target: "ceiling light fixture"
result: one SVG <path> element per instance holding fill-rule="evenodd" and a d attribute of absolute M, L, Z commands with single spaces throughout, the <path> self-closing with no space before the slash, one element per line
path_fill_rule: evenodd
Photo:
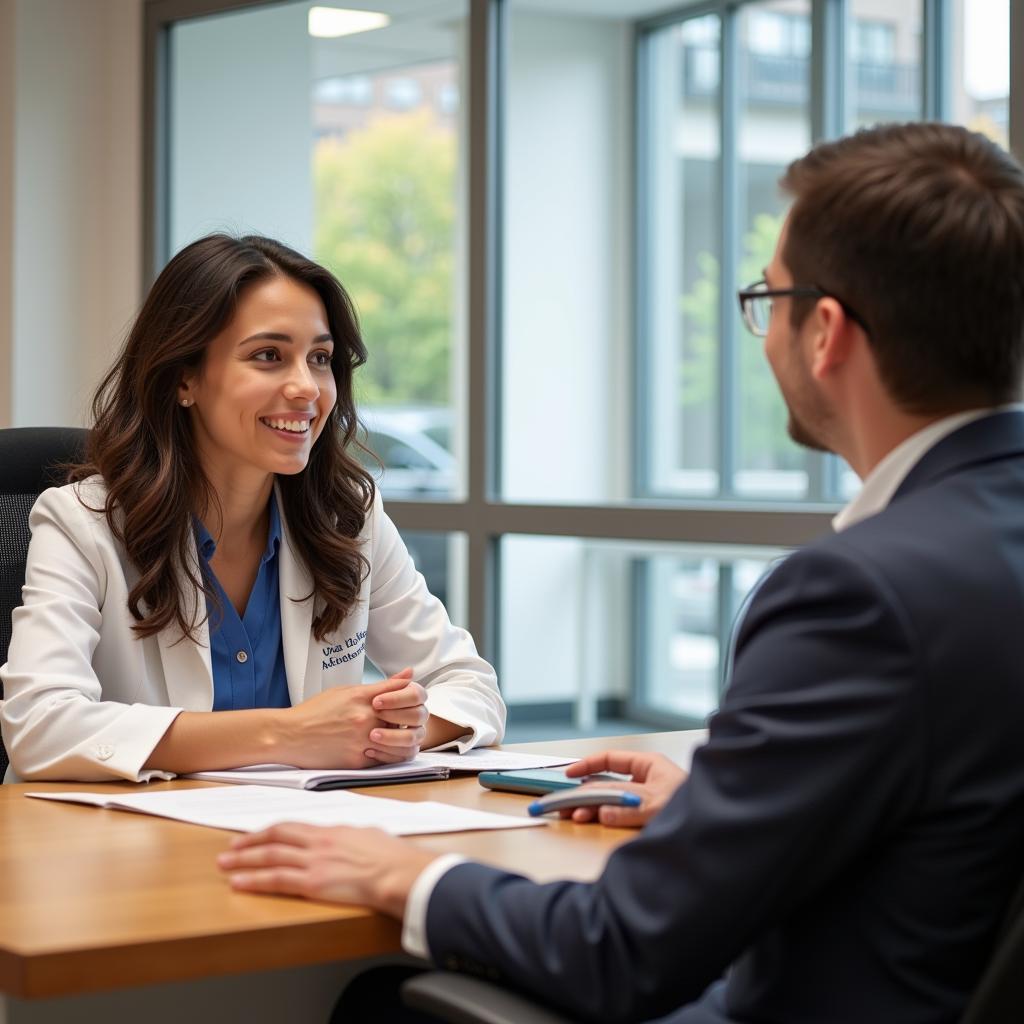
<path fill-rule="evenodd" d="M 355 34 L 385 27 L 390 24 L 390 17 L 386 14 L 370 11 L 320 6 L 313 6 L 308 13 L 308 31 L 310 36 L 321 38 L 334 38 Z"/>

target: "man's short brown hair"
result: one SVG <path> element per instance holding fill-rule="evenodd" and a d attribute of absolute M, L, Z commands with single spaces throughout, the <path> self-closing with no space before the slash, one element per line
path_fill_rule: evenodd
<path fill-rule="evenodd" d="M 907 412 L 932 413 L 1005 403 L 1018 398 L 1024 369 L 1024 168 L 986 137 L 955 126 L 933 123 L 879 126 L 818 147 L 788 166 L 781 186 L 794 197 L 782 258 L 797 285 L 816 286 L 840 299 L 864 321 L 881 376 L 893 397 Z M 793 305 L 794 323 L 799 323 L 812 306 L 806 300 Z"/>

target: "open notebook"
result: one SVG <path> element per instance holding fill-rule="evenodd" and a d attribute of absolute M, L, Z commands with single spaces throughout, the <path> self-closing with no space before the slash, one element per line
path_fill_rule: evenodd
<path fill-rule="evenodd" d="M 470 772 L 531 769 L 559 766 L 572 762 L 576 758 L 554 755 L 535 755 L 477 747 L 463 754 L 448 752 L 424 752 L 411 761 L 398 764 L 357 769 L 309 770 L 283 765 L 258 765 L 229 770 L 192 773 L 185 777 L 209 782 L 287 787 L 296 789 L 323 790 L 444 779 L 452 772 Z"/>
<path fill-rule="evenodd" d="M 285 765 L 266 764 L 228 770 L 192 773 L 184 777 L 203 781 L 238 784 L 251 784 L 318 791 L 396 783 L 440 780 L 448 778 L 450 773 L 448 767 L 426 763 L 416 759 L 398 764 L 358 769 L 308 770 Z"/>

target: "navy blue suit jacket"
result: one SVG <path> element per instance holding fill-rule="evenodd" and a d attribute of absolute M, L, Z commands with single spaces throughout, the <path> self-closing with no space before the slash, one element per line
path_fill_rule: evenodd
<path fill-rule="evenodd" d="M 444 967 L 478 972 L 529 992 L 581 1019 L 637 1022 L 680 1010 L 678 1020 L 848 1024 L 955 1021 L 980 977 L 1005 907 L 1024 867 L 1024 413 L 1007 412 L 973 422 L 941 441 L 914 467 L 885 511 L 792 555 L 771 574 L 754 598 L 738 635 L 733 677 L 688 780 L 635 840 L 616 850 L 597 882 L 538 884 L 478 864 L 459 865 L 442 878 L 428 905 L 427 938 L 433 958 Z M 704 991 L 729 968 L 724 985 Z"/>

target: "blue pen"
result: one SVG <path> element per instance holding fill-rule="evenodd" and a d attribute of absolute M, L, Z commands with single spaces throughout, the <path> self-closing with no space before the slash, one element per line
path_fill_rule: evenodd
<path fill-rule="evenodd" d="M 608 805 L 636 808 L 641 806 L 642 800 L 639 795 L 611 788 L 583 788 L 579 789 L 557 791 L 531 803 L 528 808 L 530 816 L 538 816 L 554 811 L 585 806 Z"/>

